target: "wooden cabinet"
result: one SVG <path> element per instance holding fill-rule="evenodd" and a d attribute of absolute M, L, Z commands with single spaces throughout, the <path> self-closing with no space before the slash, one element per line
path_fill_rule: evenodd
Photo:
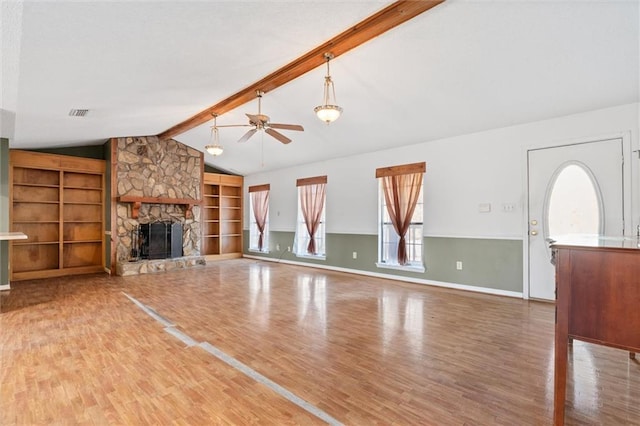
<path fill-rule="evenodd" d="M 567 380 L 568 344 L 575 339 L 629 351 L 632 358 L 640 351 L 640 311 L 638 307 L 640 300 L 640 240 L 636 238 L 587 237 L 582 239 L 577 238 L 552 244 L 553 258 L 556 268 L 556 303 L 554 399 L 554 425 L 564 425 L 564 411 Z"/>
<path fill-rule="evenodd" d="M 13 150 L 10 153 L 10 219 L 12 231 L 27 234 L 27 240 L 13 242 L 11 246 L 11 280 L 18 280 L 40 278 L 102 271 L 104 267 L 104 181 L 105 161 Z"/>
<path fill-rule="evenodd" d="M 243 178 L 239 176 L 224 175 L 209 173 L 204 173 L 204 180 L 202 213 L 203 233 L 202 252 L 209 259 L 232 258 L 241 257 L 243 248 L 242 239 L 243 228 L 242 223 L 242 192 Z"/>

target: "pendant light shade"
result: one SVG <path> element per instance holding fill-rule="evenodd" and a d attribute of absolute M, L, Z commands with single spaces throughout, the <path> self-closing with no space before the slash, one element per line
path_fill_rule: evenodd
<path fill-rule="evenodd" d="M 205 146 L 205 150 L 214 157 L 223 154 L 224 148 L 220 145 L 219 140 L 219 136 L 217 124 L 217 114 L 214 114 L 214 124 L 211 128 L 211 143 Z"/>
<path fill-rule="evenodd" d="M 207 145 L 206 148 L 207 152 L 213 156 L 218 156 L 222 154 L 224 150 L 222 146 L 218 145 Z"/>
<path fill-rule="evenodd" d="M 338 119 L 340 116 L 343 110 L 340 106 L 336 105 L 336 100 L 334 84 L 331 78 L 330 74 L 329 61 L 335 56 L 331 53 L 325 53 L 324 56 L 327 66 L 327 75 L 325 76 L 323 105 L 317 106 L 314 110 L 318 118 L 328 124 Z"/>

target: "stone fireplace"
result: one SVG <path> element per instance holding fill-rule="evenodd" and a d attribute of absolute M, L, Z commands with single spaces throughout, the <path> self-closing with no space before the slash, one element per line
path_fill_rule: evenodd
<path fill-rule="evenodd" d="M 201 252 L 201 209 L 200 205 L 202 197 L 203 156 L 201 152 L 173 140 L 161 140 L 154 136 L 138 137 L 117 138 L 112 142 L 118 146 L 113 148 L 112 171 L 116 180 L 112 196 L 115 200 L 116 234 L 113 239 L 116 249 L 116 274 L 121 275 L 130 275 L 168 270 L 206 264 Z M 167 222 L 180 225 L 182 232 L 182 256 L 168 259 L 141 259 L 136 246 L 137 233 L 141 224 L 151 224 L 158 222 Z"/>

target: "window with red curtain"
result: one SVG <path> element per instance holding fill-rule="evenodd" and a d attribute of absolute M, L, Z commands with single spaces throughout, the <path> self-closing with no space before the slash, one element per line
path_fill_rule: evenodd
<path fill-rule="evenodd" d="M 424 270 L 423 255 L 423 178 L 426 167 L 426 162 L 381 168 L 376 170 L 376 176 L 379 181 L 379 205 L 380 209 L 379 238 L 379 253 L 378 266 L 385 267 L 397 267 Z"/>
<path fill-rule="evenodd" d="M 269 246 L 268 240 L 269 232 L 269 204 L 270 184 L 252 186 L 248 187 L 250 206 L 250 234 L 249 249 L 262 252 L 269 252 Z"/>
<path fill-rule="evenodd" d="M 327 176 L 318 176 L 316 177 L 306 178 L 297 180 L 298 195 L 298 217 L 294 245 L 294 251 L 297 256 L 310 256 L 324 258 L 326 254 L 325 235 L 325 208 Z"/>

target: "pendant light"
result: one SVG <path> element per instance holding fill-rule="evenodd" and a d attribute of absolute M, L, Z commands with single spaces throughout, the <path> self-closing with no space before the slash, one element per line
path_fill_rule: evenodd
<path fill-rule="evenodd" d="M 329 61 L 335 57 L 332 53 L 325 53 L 324 56 L 327 66 L 327 73 L 324 84 L 324 94 L 323 105 L 317 106 L 314 110 L 319 119 L 329 124 L 339 118 L 343 110 L 340 106 L 336 105 L 336 100 L 334 84 L 330 76 Z"/>
<path fill-rule="evenodd" d="M 222 154 L 224 150 L 222 146 L 219 143 L 219 136 L 217 124 L 217 114 L 213 114 L 214 120 L 214 124 L 211 128 L 211 144 L 205 145 L 205 150 L 214 157 Z"/>

